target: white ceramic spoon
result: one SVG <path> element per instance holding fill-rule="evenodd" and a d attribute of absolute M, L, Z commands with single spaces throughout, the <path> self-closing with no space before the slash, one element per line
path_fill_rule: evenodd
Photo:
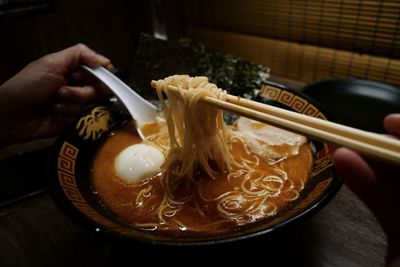
<path fill-rule="evenodd" d="M 105 68 L 101 67 L 92 68 L 83 65 L 82 67 L 87 71 L 96 77 L 112 90 L 118 98 L 125 106 L 131 115 L 134 120 L 137 131 L 140 137 L 144 140 L 144 136 L 140 129 L 143 124 L 151 122 L 156 120 L 157 115 L 159 111 L 155 106 L 146 100 L 138 94 L 121 80 Z"/>

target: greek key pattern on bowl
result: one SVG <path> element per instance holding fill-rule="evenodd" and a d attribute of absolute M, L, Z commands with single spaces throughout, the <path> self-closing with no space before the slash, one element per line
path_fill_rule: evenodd
<path fill-rule="evenodd" d="M 80 150 L 68 142 L 64 141 L 59 154 L 58 161 L 58 177 L 60 185 L 65 195 L 71 202 L 79 211 L 95 221 L 99 224 L 105 226 L 109 228 L 120 228 L 120 226 L 110 220 L 106 218 L 101 215 L 90 206 L 86 201 L 82 195 L 79 189 L 76 181 L 75 172 L 75 162 Z"/>
<path fill-rule="evenodd" d="M 76 148 L 67 142 L 64 142 L 63 146 L 61 148 L 58 160 L 58 168 L 61 172 L 62 171 L 71 175 L 74 175 L 75 166 L 75 162 L 78 152 L 77 148 Z"/>
<path fill-rule="evenodd" d="M 260 91 L 260 95 L 265 98 L 276 101 L 289 107 L 298 112 L 306 115 L 315 117 L 320 118 L 326 120 L 326 117 L 312 104 L 308 100 L 304 99 L 297 95 L 287 90 L 276 87 L 269 85 L 263 85 Z"/>

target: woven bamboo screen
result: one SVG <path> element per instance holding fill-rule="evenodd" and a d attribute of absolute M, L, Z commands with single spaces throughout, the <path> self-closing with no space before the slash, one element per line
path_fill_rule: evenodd
<path fill-rule="evenodd" d="M 337 1 L 317 0 L 192 0 L 184 2 L 186 18 L 187 32 L 189 36 L 207 43 L 217 48 L 243 57 L 270 67 L 273 75 L 287 78 L 306 83 L 330 77 L 350 77 L 363 78 L 380 81 L 396 85 L 400 85 L 400 10 L 400 0 L 394 1 L 372 0 L 368 1 L 354 0 L 341 0 Z"/>

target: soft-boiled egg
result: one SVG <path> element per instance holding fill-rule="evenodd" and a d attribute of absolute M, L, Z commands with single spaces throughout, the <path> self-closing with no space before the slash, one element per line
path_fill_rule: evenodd
<path fill-rule="evenodd" d="M 146 144 L 136 144 L 130 146 L 121 151 L 115 159 L 114 164 L 117 175 L 123 180 L 130 183 L 138 182 L 143 179 L 155 175 L 160 172 L 160 166 L 164 163 L 165 159 L 163 154 L 160 150 L 153 146 Z"/>
<path fill-rule="evenodd" d="M 237 127 L 239 132 L 246 140 L 251 147 L 253 151 L 260 155 L 267 157 L 286 157 L 298 154 L 300 146 L 307 142 L 307 137 L 291 132 L 266 124 L 243 117 L 240 117 L 237 121 Z"/>

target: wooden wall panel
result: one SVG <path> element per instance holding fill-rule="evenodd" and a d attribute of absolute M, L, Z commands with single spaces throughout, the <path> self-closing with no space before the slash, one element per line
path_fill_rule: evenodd
<path fill-rule="evenodd" d="M 249 0 L 245 1 L 241 0 L 189 0 L 185 10 L 187 25 L 196 26 L 236 32 L 274 39 L 339 49 L 362 53 L 396 58 L 400 58 L 400 8 L 400 0 L 340 0 L 336 1 L 324 0 Z"/>
<path fill-rule="evenodd" d="M 391 84 L 400 85 L 400 60 L 355 53 L 348 51 L 294 43 L 280 40 L 237 33 L 204 28 L 200 27 L 188 27 L 187 32 L 189 36 L 195 39 L 200 40 L 211 46 L 223 51 L 236 55 L 271 68 L 271 73 L 273 77 L 282 77 L 297 81 L 304 83 L 309 83 L 326 78 L 337 77 L 347 77 L 366 78 Z"/>

